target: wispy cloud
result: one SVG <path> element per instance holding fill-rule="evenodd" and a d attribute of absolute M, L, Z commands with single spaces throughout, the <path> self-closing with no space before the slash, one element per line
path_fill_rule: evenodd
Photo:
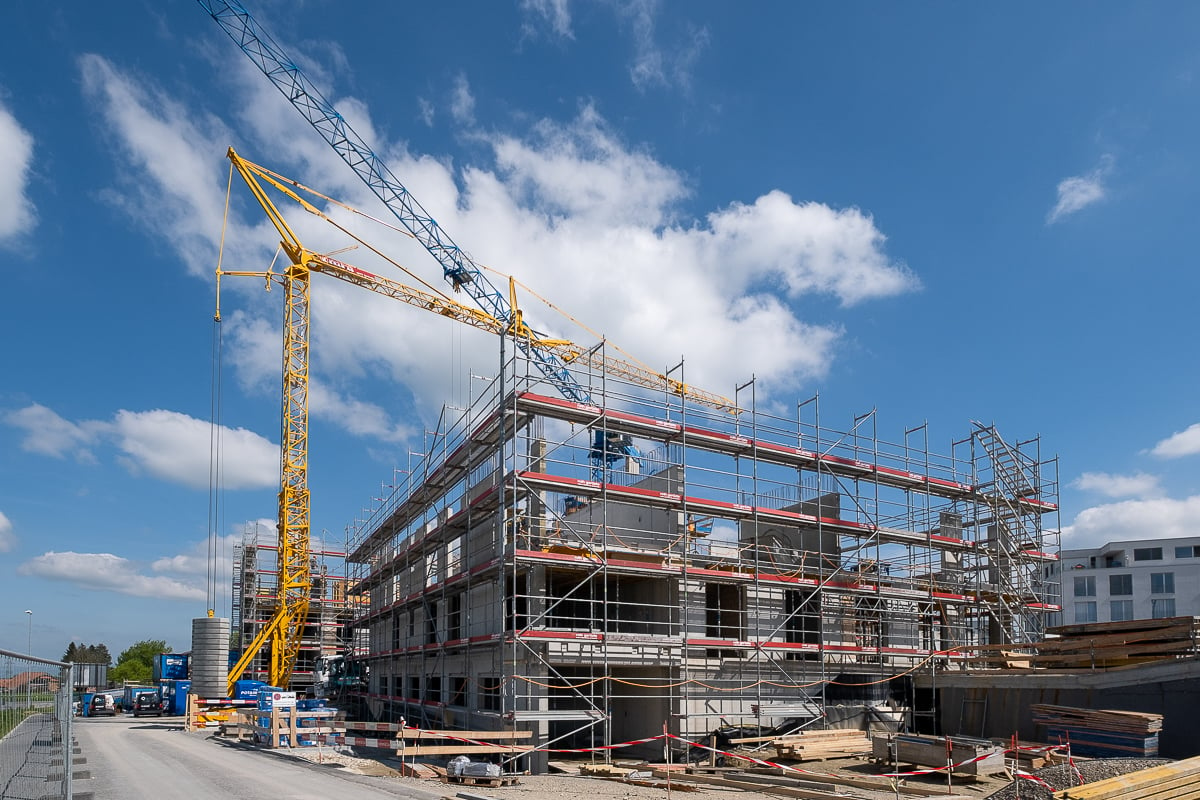
<path fill-rule="evenodd" d="M 77 423 L 68 421 L 49 408 L 36 403 L 5 415 L 4 420 L 10 425 L 26 432 L 20 445 L 24 451 L 57 458 L 71 457 L 83 463 L 95 463 L 95 457 L 91 449 L 100 439 L 108 426 L 104 423 L 93 421 Z"/>
<path fill-rule="evenodd" d="M 3 512 L 0 512 L 0 553 L 12 551 L 17 543 L 17 538 L 13 530 L 13 526 L 11 522 Z"/>
<path fill-rule="evenodd" d="M 656 26 L 661 4 L 658 0 L 628 0 L 617 6 L 620 16 L 629 26 L 634 48 L 633 60 L 629 72 L 634 86 L 641 91 L 654 87 L 678 86 L 687 89 L 691 84 L 691 75 L 697 60 L 710 43 L 708 29 L 689 26 L 683 40 L 672 46 L 664 45 L 659 41 Z"/>
<path fill-rule="evenodd" d="M 33 161 L 34 139 L 19 123 L 14 115 L 5 107 L 0 104 L 0 244 L 30 232 L 36 223 L 35 208 L 28 194 L 30 173 Z"/>
<path fill-rule="evenodd" d="M 469 125 L 474 123 L 475 99 L 471 92 L 469 83 L 465 75 L 460 74 L 455 78 L 450 97 L 450 110 L 453 120 L 461 125 Z"/>
<path fill-rule="evenodd" d="M 1164 458 L 1177 458 L 1200 453 L 1200 423 L 1196 423 L 1184 430 L 1173 434 L 1157 443 L 1151 450 L 1151 454 Z"/>
<path fill-rule="evenodd" d="M 1107 194 L 1106 179 L 1112 171 L 1114 160 L 1111 155 L 1105 154 L 1098 167 L 1086 175 L 1069 177 L 1060 181 L 1057 187 L 1057 203 L 1047 216 L 1047 224 L 1052 224 L 1069 215 L 1077 212 L 1105 198 Z"/>
<path fill-rule="evenodd" d="M 223 487 L 230 489 L 265 488 L 278 483 L 279 446 L 244 428 L 219 427 L 214 431 L 209 422 L 168 410 L 135 411 L 119 410 L 112 421 L 68 421 L 49 408 L 35 404 L 6 415 L 5 422 L 24 431 L 22 450 L 58 458 L 72 457 L 84 463 L 97 463 L 97 456 L 93 451 L 106 443 L 118 449 L 116 459 L 133 474 L 145 474 L 192 488 L 203 489 L 209 486 L 211 442 L 219 442 L 222 458 Z"/>
<path fill-rule="evenodd" d="M 520 9 L 524 15 L 522 27 L 523 38 L 533 38 L 543 30 L 547 28 L 552 37 L 561 40 L 573 40 L 574 36 L 568 0 L 521 0 Z"/>
<path fill-rule="evenodd" d="M 212 153 L 225 150 L 221 143 L 237 140 L 220 121 L 172 97 L 150 79 L 119 71 L 110 61 L 91 53 L 77 59 L 85 97 L 101 115 L 97 128 L 106 132 L 112 144 L 135 170 L 124 174 L 122 192 L 108 192 L 105 201 L 161 235 L 177 238 L 180 254 L 194 275 L 212 275 L 212 249 L 194 246 L 210 240 L 208 233 L 221 225 L 225 186 L 212 182 Z"/>
<path fill-rule="evenodd" d="M 433 103 L 424 97 L 418 98 L 418 118 L 428 127 L 432 127 L 435 120 L 435 109 Z"/>
<path fill-rule="evenodd" d="M 1088 472 L 1079 476 L 1072 484 L 1076 488 L 1088 491 L 1095 491 L 1110 497 L 1144 497 L 1160 494 L 1159 477 L 1144 473 L 1138 473 L 1131 475 L 1118 475 L 1096 472 Z"/>

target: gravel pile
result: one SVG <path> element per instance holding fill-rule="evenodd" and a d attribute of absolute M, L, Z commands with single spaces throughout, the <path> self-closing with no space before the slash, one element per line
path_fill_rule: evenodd
<path fill-rule="evenodd" d="M 1077 760 L 1076 765 L 1085 783 L 1091 783 L 1170 762 L 1170 759 L 1135 758 Z M 1080 784 L 1072 774 L 1069 765 L 1061 764 L 1035 771 L 1032 773 L 1058 791 Z M 1053 800 L 1053 793 L 1040 785 L 1028 780 L 1021 780 L 1019 800 Z M 987 796 L 984 800 L 1018 800 L 1018 790 L 1014 782 Z"/>

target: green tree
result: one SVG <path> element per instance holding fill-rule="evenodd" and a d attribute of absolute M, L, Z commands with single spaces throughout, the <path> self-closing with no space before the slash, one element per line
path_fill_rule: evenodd
<path fill-rule="evenodd" d="M 153 661 L 156 656 L 170 651 L 165 640 L 146 640 L 135 643 L 121 653 L 114 668 L 109 671 L 109 677 L 112 682 L 117 683 L 125 682 L 146 684 L 150 683 L 153 677 Z"/>
<path fill-rule="evenodd" d="M 91 645 L 81 643 L 77 645 L 72 640 L 67 647 L 62 660 L 66 662 L 102 664 L 110 664 L 112 659 L 107 647 L 105 644 Z"/>

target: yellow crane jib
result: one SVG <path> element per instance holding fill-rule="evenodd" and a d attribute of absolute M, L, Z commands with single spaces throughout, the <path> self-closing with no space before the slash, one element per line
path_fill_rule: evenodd
<path fill-rule="evenodd" d="M 302 190 L 360 214 L 354 209 L 245 159 L 229 147 L 228 158 L 280 236 L 280 247 L 291 263 L 284 270 L 244 271 L 217 269 L 219 322 L 219 288 L 221 275 L 258 276 L 284 287 L 287 296 L 285 301 L 281 481 L 279 497 L 278 584 L 275 613 L 249 645 L 229 674 L 229 691 L 265 645 L 271 643 L 269 678 L 272 685 L 287 687 L 295 665 L 308 612 L 312 584 L 309 558 L 310 500 L 307 486 L 309 353 L 309 290 L 311 273 L 318 272 L 500 336 L 511 336 L 559 357 L 564 363 L 575 363 L 617 374 L 649 389 L 663 391 L 731 413 L 739 412 L 732 400 L 690 386 L 630 361 L 614 358 L 566 340 L 543 337 L 528 326 L 517 304 L 515 284 L 510 277 L 509 299 L 513 314 L 509 323 L 477 308 L 469 307 L 443 295 L 386 278 L 305 247 L 266 190 L 265 183 L 398 268 L 405 269 L 377 248 L 349 231 L 299 194 Z"/>

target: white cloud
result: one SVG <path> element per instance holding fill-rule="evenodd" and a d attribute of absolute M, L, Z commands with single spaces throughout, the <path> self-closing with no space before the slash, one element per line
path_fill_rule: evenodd
<path fill-rule="evenodd" d="M 477 197 L 480 204 L 487 202 L 517 203 L 559 220 L 588 221 L 611 228 L 640 225 L 656 228 L 664 223 L 673 206 L 687 195 L 687 189 L 680 174 L 656 161 L 647 153 L 628 150 L 614 135 L 594 107 L 588 105 L 566 126 L 546 119 L 536 124 L 528 139 L 502 135 L 493 138 L 492 143 L 504 186 L 498 188 L 510 194 L 507 198 Z M 520 208 L 509 208 L 506 213 L 520 212 Z"/>
<path fill-rule="evenodd" d="M 1110 497 L 1151 496 L 1158 494 L 1160 490 L 1157 476 L 1139 472 L 1132 475 L 1116 475 L 1105 473 L 1083 473 L 1071 484 L 1075 487 L 1083 490 L 1099 492 Z"/>
<path fill-rule="evenodd" d="M 36 222 L 35 208 L 28 195 L 28 183 L 33 159 L 34 139 L 19 123 L 7 108 L 0 106 L 0 242 L 13 239 L 32 230 Z"/>
<path fill-rule="evenodd" d="M 241 385 L 249 391 L 277 395 L 281 392 L 280 357 L 282 342 L 282 330 L 263 319 L 251 317 L 241 312 L 232 315 L 226 322 L 230 361 Z M 413 431 L 412 427 L 396 422 L 387 411 L 378 405 L 360 400 L 342 393 L 310 374 L 309 387 L 309 409 L 312 416 L 337 425 L 353 435 L 388 441 L 402 441 Z M 343 358 L 341 342 L 330 342 L 332 349 L 323 356 L 338 362 Z M 340 308 L 343 304 L 341 297 L 331 292 L 322 298 L 326 307 Z M 346 352 L 345 358 L 352 360 L 355 355 Z"/>
<path fill-rule="evenodd" d="M 165 573 L 187 579 L 207 576 L 211 570 L 215 569 L 218 575 L 227 576 L 231 573 L 233 562 L 233 547 L 242 542 L 243 537 L 238 534 L 229 534 L 215 537 L 212 541 L 204 540 L 193 542 L 185 552 L 156 559 L 150 565 L 151 572 Z"/>
<path fill-rule="evenodd" d="M 0 553 L 12 551 L 17 543 L 17 538 L 13 531 L 13 526 L 11 522 L 3 512 L 0 512 Z"/>
<path fill-rule="evenodd" d="M 1152 454 L 1164 458 L 1176 458 L 1200 453 L 1200 423 L 1196 423 L 1184 430 L 1173 434 L 1157 443 L 1151 450 Z"/>
<path fill-rule="evenodd" d="M 891 262 L 883 252 L 884 236 L 874 225 L 873 220 L 856 208 L 837 210 L 816 202 L 797 203 L 781 191 L 772 191 L 749 205 L 736 204 L 710 216 L 712 255 L 720 261 L 711 266 L 717 270 L 720 263 L 748 271 L 748 277 L 766 282 L 781 282 L 789 296 L 796 297 L 813 292 L 832 293 L 847 307 L 865 300 L 900 294 L 916 287 L 916 279 L 905 267 Z"/>
<path fill-rule="evenodd" d="M 4 420 L 26 432 L 21 447 L 27 451 L 60 458 L 71 452 L 80 461 L 95 462 L 96 458 L 90 448 L 111 442 L 122 452 L 118 458 L 132 474 L 144 473 L 192 488 L 203 489 L 209 486 L 211 441 L 217 438 L 222 456 L 222 485 L 228 489 L 263 488 L 277 485 L 278 479 L 279 447 L 249 430 L 220 426 L 214 431 L 210 423 L 178 412 L 159 410 L 140 412 L 119 410 L 112 422 L 94 421 L 70 422 L 46 407 L 35 404 L 7 415 Z"/>
<path fill-rule="evenodd" d="M 520 9 L 526 16 L 523 26 L 523 34 L 527 37 L 535 35 L 540 27 L 545 25 L 555 37 L 565 40 L 574 40 L 574 35 L 571 25 L 571 17 L 568 5 L 568 0 L 521 0 Z"/>
<path fill-rule="evenodd" d="M 142 574 L 134 561 L 109 553 L 86 553 L 49 551 L 22 564 L 17 569 L 19 574 L 67 583 L 94 590 L 162 600 L 204 601 L 207 594 L 202 585 L 169 577 Z"/>
<path fill-rule="evenodd" d="M 1200 496 L 1193 496 L 1181 500 L 1166 498 L 1130 500 L 1096 506 L 1081 511 L 1069 526 L 1062 528 L 1062 548 L 1073 549 L 1097 547 L 1112 541 L 1156 539 L 1195 536 L 1200 529 Z"/>
<path fill-rule="evenodd" d="M 469 83 L 465 75 L 460 74 L 455 79 L 450 98 L 450 110 L 453 120 L 460 125 L 473 125 L 474 119 L 475 99 L 471 92 Z"/>
<path fill-rule="evenodd" d="M 103 423 L 90 422 L 72 423 L 48 408 L 39 404 L 34 404 L 5 415 L 6 423 L 25 431 L 25 436 L 21 443 L 22 450 L 61 459 L 69 455 L 79 461 L 92 464 L 95 458 L 90 448 L 99 440 L 105 428 Z"/>
<path fill-rule="evenodd" d="M 385 410 L 377 405 L 347 397 L 320 382 L 312 382 L 309 395 L 312 412 L 324 418 L 341 421 L 348 432 L 357 435 L 392 442 L 403 441 L 415 432 L 413 428 L 393 421 Z"/>
<path fill-rule="evenodd" d="M 752 201 L 685 215 L 681 205 L 692 195 L 688 179 L 644 149 L 624 143 L 595 109 L 586 105 L 570 121 L 539 120 L 524 134 L 485 128 L 467 132 L 492 146 L 493 161 L 459 167 L 378 139 L 366 105 L 352 99 L 334 98 L 335 105 L 459 245 L 487 264 L 551 295 L 553 302 L 657 369 L 687 358 L 687 382 L 723 393 L 755 373 L 763 391 L 790 391 L 826 371 L 843 333 L 836 318 L 801 322 L 792 303 L 819 292 L 846 306 L 913 290 L 918 282 L 908 269 L 885 253 L 886 238 L 869 215 L 855 208 L 838 209 L 768 190 Z M 495 338 L 322 276 L 314 281 L 312 303 L 314 414 L 329 408 L 338 424 L 364 435 L 403 435 L 390 409 L 377 409 L 357 398 L 368 379 L 402 383 L 423 412 L 435 411 L 444 400 L 462 403 L 467 371 L 494 371 L 498 346 Z M 267 165 L 383 217 L 377 201 L 316 135 L 297 135 L 298 116 L 250 64 L 234 70 L 234 106 L 244 115 L 246 150 L 274 154 L 287 162 Z M 277 393 L 280 324 L 260 298 L 261 283 L 246 281 L 227 298 L 227 322 L 234 321 L 229 358 L 239 364 L 239 378 Z M 205 136 L 190 127 L 189 119 L 154 103 L 157 92 L 119 93 L 120 103 L 139 98 L 148 105 L 124 113 L 129 118 L 153 117 L 156 136 L 174 144 L 150 146 L 124 125 L 112 126 L 135 169 L 160 149 L 194 148 Z M 208 253 L 217 247 L 225 172 L 212 167 L 187 197 L 199 207 L 178 219 L 182 236 L 161 232 L 170 245 L 187 249 L 187 235 L 205 221 Z M 270 261 L 275 239 L 255 211 L 250 226 L 235 214 L 225 241 L 242 248 L 240 262 L 262 268 Z M 439 266 L 414 241 L 387 232 L 371 236 L 393 257 L 443 287 Z M 527 311 L 540 328 L 590 344 L 595 340 L 532 302 Z M 309 216 L 285 210 L 301 238 L 314 250 L 330 249 Z M 173 178 L 152 170 L 140 187 L 174 202 Z M 391 276 L 391 268 L 361 261 L 362 249 L 341 258 Z M 133 80 L 110 67 L 103 72 L 106 81 L 123 88 Z M 198 150 L 184 162 L 215 161 L 211 150 Z M 366 423 L 344 409 L 371 409 Z M 240 297 L 250 309 L 241 319 L 233 312 Z M 97 99 L 115 94 L 96 90 Z"/>
<path fill-rule="evenodd" d="M 176 412 L 164 410 L 137 412 L 122 410 L 117 413 L 114 425 L 114 435 L 132 472 L 143 471 L 167 481 L 198 489 L 209 487 L 211 445 L 215 437 L 221 457 L 221 485 L 227 489 L 265 488 L 278 484 L 279 446 L 247 429 L 221 426 L 214 431 L 210 423 Z"/>
<path fill-rule="evenodd" d="M 1105 198 L 1107 191 L 1104 181 L 1112 171 L 1113 159 L 1111 155 L 1105 155 L 1096 169 L 1084 176 L 1075 176 L 1066 178 L 1059 183 L 1057 188 L 1058 198 L 1056 204 L 1047 217 L 1047 224 L 1052 224 L 1064 217 L 1074 213 Z"/>

